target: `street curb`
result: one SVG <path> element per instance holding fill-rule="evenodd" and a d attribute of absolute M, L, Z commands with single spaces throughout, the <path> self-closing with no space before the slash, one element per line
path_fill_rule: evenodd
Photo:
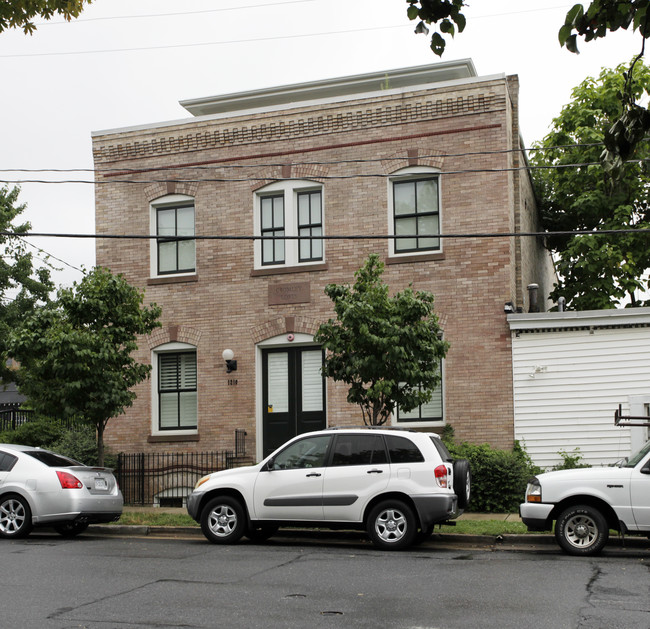
<path fill-rule="evenodd" d="M 456 545 L 502 547 L 517 546 L 556 546 L 554 534 L 535 534 L 521 535 L 517 534 L 489 535 L 481 535 L 446 533 L 434 533 L 430 538 L 426 540 L 425 544 L 451 544 Z M 198 527 L 151 526 L 145 525 L 121 525 L 91 525 L 88 531 L 99 535 L 135 537 L 180 537 L 203 538 L 202 530 Z M 366 535 L 361 531 L 313 529 L 295 529 L 288 528 L 278 531 L 274 537 L 281 538 L 293 538 L 324 539 L 333 537 L 341 539 L 363 539 Z M 650 549 L 650 541 L 642 537 L 611 537 L 607 545 L 628 548 Z"/>

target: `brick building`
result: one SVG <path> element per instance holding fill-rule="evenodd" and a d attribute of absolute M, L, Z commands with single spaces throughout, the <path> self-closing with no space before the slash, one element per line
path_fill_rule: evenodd
<path fill-rule="evenodd" d="M 200 451 L 232 447 L 235 429 L 245 429 L 258 457 L 297 432 L 327 425 L 360 424 L 360 410 L 347 404 L 345 387 L 320 379 L 321 350 L 312 341 L 318 325 L 332 315 L 331 303 L 322 291 L 327 283 L 352 283 L 354 272 L 373 251 L 387 264 L 384 279 L 395 292 L 409 285 L 435 293 L 437 313 L 451 348 L 443 366 L 443 384 L 428 406 L 392 418 L 395 425 L 435 428 L 451 424 L 458 439 L 511 447 L 514 435 L 511 342 L 504 306 L 527 309 L 527 284 L 538 283 L 542 311 L 554 278 L 550 257 L 536 237 L 459 237 L 474 234 L 505 234 L 536 231 L 536 206 L 518 129 L 517 76 L 477 76 L 471 61 L 466 60 L 181 102 L 193 117 L 178 121 L 93 133 L 93 148 L 96 171 L 96 226 L 98 234 L 156 236 L 148 239 L 97 239 L 97 263 L 125 275 L 129 282 L 146 290 L 146 300 L 163 306 L 163 327 L 141 342 L 137 359 L 153 363 L 152 378 L 138 387 L 136 405 L 108 424 L 105 443 L 116 451 Z M 231 349 L 238 368 L 228 374 L 223 351 Z M 328 239 L 349 235 L 378 236 L 374 239 Z M 394 234 L 414 236 L 408 239 L 389 238 Z M 311 239 L 276 238 L 309 235 Z"/>

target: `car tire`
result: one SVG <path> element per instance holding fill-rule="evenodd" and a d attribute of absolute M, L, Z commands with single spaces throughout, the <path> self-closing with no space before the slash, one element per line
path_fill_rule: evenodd
<path fill-rule="evenodd" d="M 465 459 L 457 459 L 453 465 L 453 469 L 454 479 L 453 477 L 454 488 L 458 501 L 458 507 L 461 509 L 466 509 L 471 499 L 471 475 L 469 461 Z"/>
<path fill-rule="evenodd" d="M 10 494 L 0 498 L 0 536 L 6 538 L 22 538 L 28 536 L 33 527 L 31 510 L 26 500 L 21 496 L 14 494 Z"/>
<path fill-rule="evenodd" d="M 276 534 L 279 528 L 277 525 L 260 525 L 262 526 L 251 527 L 246 531 L 245 535 L 250 541 L 258 543 L 264 542 Z"/>
<path fill-rule="evenodd" d="M 200 521 L 202 531 L 207 539 L 212 543 L 225 544 L 231 544 L 240 540 L 244 533 L 246 525 L 246 519 L 244 509 L 238 500 L 229 496 L 218 496 L 207 503 L 202 512 Z"/>
<path fill-rule="evenodd" d="M 367 527 L 367 532 L 374 545 L 385 550 L 398 550 L 410 546 L 414 541 L 417 531 L 417 520 L 413 510 L 405 503 L 397 499 L 382 501 L 373 507 L 368 514 Z"/>
<path fill-rule="evenodd" d="M 76 536 L 87 530 L 89 524 L 85 522 L 77 522 L 71 521 L 60 524 L 54 526 L 54 530 L 62 536 L 67 538 L 71 538 Z"/>
<path fill-rule="evenodd" d="M 607 542 L 609 535 L 608 525 L 605 518 L 599 510 L 589 505 L 575 505 L 564 510 L 557 519 L 555 529 L 555 537 L 557 542 L 566 553 L 578 556 L 590 556 L 598 554 Z"/>

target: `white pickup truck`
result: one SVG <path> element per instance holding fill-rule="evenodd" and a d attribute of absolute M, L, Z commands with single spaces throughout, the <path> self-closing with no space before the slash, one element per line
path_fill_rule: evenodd
<path fill-rule="evenodd" d="M 555 520 L 555 538 L 563 550 L 571 555 L 588 556 L 599 553 L 607 542 L 610 529 L 625 535 L 635 534 L 650 537 L 650 440 L 638 452 L 610 467 L 595 467 L 555 471 L 540 474 L 530 480 L 526 489 L 525 502 L 520 505 L 520 515 L 529 530 L 543 531 L 551 530 Z"/>

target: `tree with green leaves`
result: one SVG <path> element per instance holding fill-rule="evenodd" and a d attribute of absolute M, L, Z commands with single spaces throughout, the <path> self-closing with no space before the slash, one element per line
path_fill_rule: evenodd
<path fill-rule="evenodd" d="M 32 252 L 28 251 L 26 241 L 22 238 L 31 228 L 30 222 L 17 222 L 26 208 L 24 204 L 18 204 L 19 189 L 3 187 L 0 190 L 0 249 L 3 253 L 0 257 L 0 387 L 13 379 L 13 373 L 8 367 L 7 341 L 9 334 L 37 304 L 47 302 L 54 286 L 50 278 L 50 270 L 48 266 L 35 266 Z"/>
<path fill-rule="evenodd" d="M 621 70 L 625 79 L 619 97 L 622 105 L 618 116 L 611 120 L 603 139 L 606 148 L 600 158 L 610 171 L 616 174 L 627 160 L 636 157 L 636 150 L 650 129 L 650 111 L 636 101 L 634 95 L 637 89 L 633 84 L 634 66 L 645 53 L 645 41 L 650 35 L 650 0 L 591 0 L 586 9 L 581 3 L 575 4 L 567 13 L 558 33 L 559 44 L 571 52 L 578 53 L 577 37 L 582 37 L 587 42 L 604 37 L 611 32 L 630 29 L 641 35 L 641 46 L 639 54 L 629 67 Z M 443 54 L 446 43 L 445 36 L 464 31 L 466 24 L 466 18 L 462 11 L 471 4 L 466 0 L 407 0 L 407 15 L 410 20 L 419 20 L 414 32 L 429 34 L 429 25 L 437 25 L 431 37 L 431 49 L 438 57 Z"/>
<path fill-rule="evenodd" d="M 10 28 L 22 28 L 26 34 L 31 34 L 37 29 L 32 20 L 39 17 L 48 20 L 55 15 L 59 15 L 68 21 L 79 16 L 83 9 L 85 4 L 90 4 L 93 0 L 5 0 L 0 3 L 0 33 Z"/>
<path fill-rule="evenodd" d="M 650 174 L 646 160 L 650 157 L 650 146 L 646 141 L 637 147 L 637 160 L 625 163 L 615 177 L 600 160 L 603 139 L 613 119 L 620 115 L 622 104 L 619 96 L 625 82 L 623 65 L 615 69 L 603 70 L 597 79 L 588 78 L 573 90 L 572 99 L 553 122 L 552 130 L 534 150 L 531 160 L 535 185 L 544 228 L 550 232 L 566 232 L 578 230 L 601 232 L 586 235 L 556 234 L 547 237 L 547 246 L 553 252 L 560 281 L 551 294 L 553 301 L 564 296 L 568 307 L 577 310 L 612 308 L 626 304 L 634 306 L 648 305 L 638 296 L 649 288 L 647 275 L 650 270 Z M 637 101 L 650 95 L 650 69 L 640 61 L 634 66 L 633 95 Z M 629 233 L 603 233 L 611 230 L 630 230 Z"/>
<path fill-rule="evenodd" d="M 96 428 L 99 465 L 104 463 L 104 430 L 109 419 L 119 415 L 132 405 L 136 395 L 131 389 L 149 376 L 151 365 L 137 363 L 132 354 L 137 348 L 137 335 L 149 334 L 158 326 L 161 310 L 155 303 L 143 307 L 144 293 L 129 285 L 122 275 L 114 275 L 106 269 L 97 266 L 78 283 L 58 291 L 56 300 L 34 311 L 9 338 L 9 352 L 19 362 L 18 381 L 20 391 L 27 396 L 31 406 L 40 414 L 60 418 L 76 417 Z"/>
<path fill-rule="evenodd" d="M 314 339 L 326 349 L 323 367 L 324 376 L 349 384 L 347 399 L 349 403 L 360 405 L 365 423 L 369 425 L 383 425 L 397 408 L 407 412 L 430 400 L 433 390 L 440 384 L 440 366 L 449 346 L 443 339 L 437 318 L 433 311 L 434 298 L 431 293 L 413 290 L 411 286 L 391 297 L 388 286 L 381 279 L 385 264 L 373 253 L 355 274 L 354 286 L 329 284 L 324 291 L 333 302 L 337 318 L 321 325 Z"/>

